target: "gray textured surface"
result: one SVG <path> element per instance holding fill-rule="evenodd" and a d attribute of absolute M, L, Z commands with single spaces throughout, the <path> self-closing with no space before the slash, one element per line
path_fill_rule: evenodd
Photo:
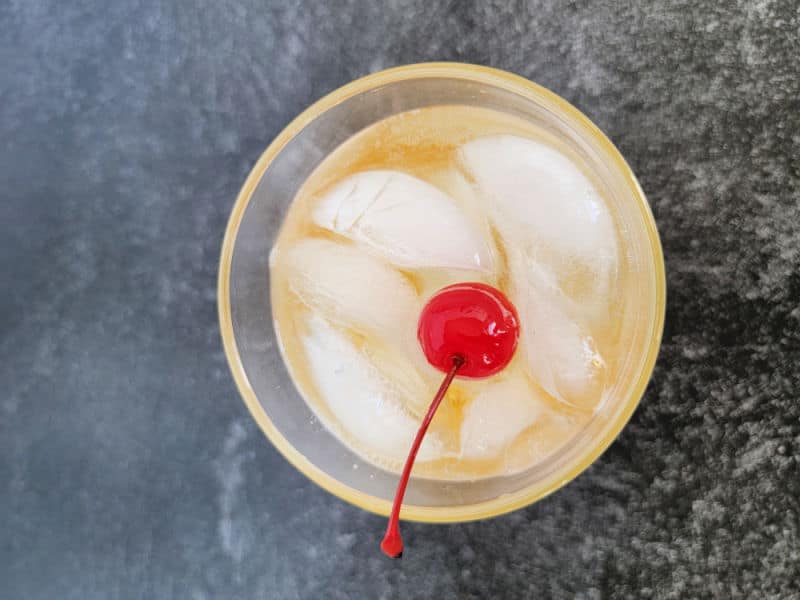
<path fill-rule="evenodd" d="M 289 7 L 277 2 L 60 2 L 0 0 L 0 510 L 0 597 L 9 599 L 534 597 L 539 598 L 798 598 L 800 594 L 800 376 L 800 112 L 797 62 L 800 18 L 794 1 L 734 3 L 661 2 L 624 8 L 616 3 L 400 2 L 346 2 Z M 552 89 L 583 109 L 622 148 L 649 196 L 662 234 L 668 270 L 669 305 L 663 350 L 644 402 L 617 443 L 572 485 L 535 506 L 495 520 L 458 526 L 406 526 L 409 551 L 401 563 L 385 560 L 376 549 L 384 521 L 344 504 L 313 486 L 278 456 L 248 417 L 229 376 L 218 337 L 215 304 L 216 263 L 227 213 L 247 172 L 267 143 L 299 110 L 338 85 L 379 68 L 432 58 L 476 62 L 513 70 Z"/>

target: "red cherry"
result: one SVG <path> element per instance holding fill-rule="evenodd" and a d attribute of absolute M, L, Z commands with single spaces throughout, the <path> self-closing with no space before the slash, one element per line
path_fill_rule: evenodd
<path fill-rule="evenodd" d="M 519 333 L 519 322 L 515 308 L 505 295 L 493 287 L 480 283 L 460 283 L 443 288 L 430 299 L 422 311 L 418 325 L 418 338 L 429 364 L 444 372 L 448 372 L 452 366 L 453 356 L 460 356 L 464 362 L 458 372 L 459 377 L 478 378 L 490 376 L 502 370 L 510 361 L 516 349 Z"/>
<path fill-rule="evenodd" d="M 429 407 L 413 442 L 401 474 L 381 550 L 392 559 L 402 556 L 403 544 L 399 529 L 399 516 L 403 498 L 420 445 L 433 418 L 449 387 L 456 375 L 472 378 L 487 377 L 500 371 L 510 362 L 516 348 L 519 332 L 518 318 L 514 306 L 499 290 L 481 283 L 460 283 L 443 288 L 432 297 L 423 309 L 418 324 L 418 338 L 428 361 L 434 366 L 447 374 Z"/>

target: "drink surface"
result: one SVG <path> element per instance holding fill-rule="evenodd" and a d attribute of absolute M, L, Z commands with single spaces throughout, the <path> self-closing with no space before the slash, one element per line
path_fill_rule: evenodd
<path fill-rule="evenodd" d="M 628 348 L 620 323 L 634 286 L 626 279 L 624 235 L 600 183 L 574 153 L 551 134 L 526 121 L 490 109 L 462 106 L 440 106 L 402 113 L 368 127 L 333 151 L 305 182 L 291 205 L 269 260 L 273 317 L 283 357 L 298 390 L 322 423 L 362 458 L 394 472 L 400 470 L 419 422 L 441 380 L 441 373 L 428 364 L 416 339 L 417 319 L 426 301 L 443 286 L 467 281 L 484 282 L 507 293 L 519 312 L 521 334 L 518 351 L 506 370 L 483 380 L 456 379 L 436 415 L 417 459 L 414 475 L 453 480 L 508 475 L 534 467 L 570 443 L 592 417 L 601 413 Z"/>

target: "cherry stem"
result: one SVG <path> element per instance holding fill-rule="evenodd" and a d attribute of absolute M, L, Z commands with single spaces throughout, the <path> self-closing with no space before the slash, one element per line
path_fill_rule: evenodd
<path fill-rule="evenodd" d="M 391 558 L 401 558 L 403 550 L 403 544 L 399 529 L 399 517 L 403 499 L 409 479 L 420 445 L 434 416 L 458 370 L 464 363 L 464 357 L 455 354 L 452 358 L 452 365 L 433 399 L 419 428 L 406 460 L 397 489 L 391 513 L 384 538 L 381 543 L 381 548 L 384 553 Z"/>

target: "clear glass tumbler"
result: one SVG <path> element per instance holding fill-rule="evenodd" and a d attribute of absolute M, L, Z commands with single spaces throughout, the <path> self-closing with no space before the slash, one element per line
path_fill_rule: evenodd
<path fill-rule="evenodd" d="M 525 506 L 560 488 L 588 467 L 611 443 L 630 418 L 645 389 L 659 349 L 665 309 L 664 265 L 658 234 L 647 202 L 634 176 L 617 149 L 589 119 L 560 97 L 525 79 L 498 70 L 456 63 L 432 63 L 399 67 L 367 76 L 336 90 L 304 111 L 280 133 L 254 166 L 237 199 L 227 227 L 222 250 L 218 287 L 220 325 L 226 355 L 239 391 L 257 423 L 279 451 L 302 473 L 331 493 L 361 508 L 388 516 L 398 477 L 363 461 L 321 425 L 293 385 L 278 349 L 271 314 L 268 257 L 285 214 L 299 187 L 328 154 L 354 134 L 376 122 L 397 113 L 434 105 L 457 104 L 490 108 L 526 119 L 560 137 L 584 160 L 593 173 L 620 224 L 628 266 L 636 275 L 639 297 L 624 313 L 623 329 L 630 333 L 631 345 L 609 399 L 570 445 L 531 469 L 512 476 L 458 482 L 411 478 L 402 513 L 404 519 L 432 522 L 453 522 L 491 517 Z"/>

